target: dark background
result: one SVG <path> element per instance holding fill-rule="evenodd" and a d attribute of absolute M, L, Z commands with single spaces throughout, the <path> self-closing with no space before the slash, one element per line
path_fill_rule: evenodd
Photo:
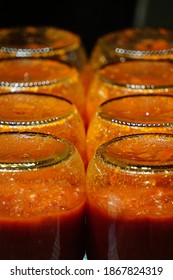
<path fill-rule="evenodd" d="M 0 27 L 20 26 L 29 25 L 51 25 L 66 29 L 80 35 L 88 54 L 89 54 L 98 37 L 110 32 L 128 27 L 143 25 L 173 27 L 173 0 L 101 0 L 74 0 L 70 1 L 56 0 L 44 0 L 40 2 L 31 0 L 20 2 L 16 1 L 8 2 L 4 0 L 0 6 L 1 11 L 0 16 Z"/>

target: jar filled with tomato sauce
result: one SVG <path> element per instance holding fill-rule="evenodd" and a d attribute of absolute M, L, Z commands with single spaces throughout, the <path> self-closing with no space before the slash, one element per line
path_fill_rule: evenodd
<path fill-rule="evenodd" d="M 138 27 L 127 28 L 119 30 L 114 31 L 101 36 L 97 39 L 91 52 L 87 64 L 85 73 L 87 84 L 88 82 L 87 94 L 91 83 L 91 82 L 95 75 L 95 72 L 102 67 L 112 63 L 124 62 L 128 60 L 149 60 L 153 61 L 158 60 L 173 60 L 173 30 L 168 28 L 158 27 L 147 27 L 142 26 Z"/>
<path fill-rule="evenodd" d="M 36 58 L 47 58 L 54 59 L 59 61 L 64 62 L 72 66 L 81 71 L 86 63 L 87 58 L 85 49 L 82 41 L 79 35 L 72 32 L 71 31 L 53 26 L 23 26 L 21 27 L 16 27 L 0 28 L 0 59 L 9 58 L 29 57 Z"/>
<path fill-rule="evenodd" d="M 87 124 L 89 124 L 97 109 L 100 104 L 109 99 L 121 96 L 132 95 L 137 94 L 162 93 L 160 94 L 166 93 L 172 95 L 173 93 L 173 63 L 169 61 L 149 61 L 141 60 L 139 61 L 131 60 L 123 63 L 114 63 L 106 66 L 102 68 L 97 71 L 89 89 L 88 94 L 86 98 L 86 114 Z"/>
<path fill-rule="evenodd" d="M 18 131 L 23 132 L 25 131 L 30 132 L 38 132 L 47 133 L 66 139 L 75 145 L 79 152 L 83 160 L 85 167 L 86 165 L 86 142 L 85 129 L 83 121 L 75 105 L 71 102 L 65 98 L 49 94 L 29 92 L 23 91 L 25 92 L 9 92 L 0 94 L 0 132 Z"/>
<path fill-rule="evenodd" d="M 77 109 L 85 122 L 85 98 L 83 86 L 81 80 L 80 80 L 78 71 L 75 68 L 55 60 L 44 58 L 46 59 L 28 58 L 10 58 L 8 59 L 0 60 L 0 92 L 17 92 L 15 91 L 40 92 L 50 94 L 63 97 L 69 100 L 76 105 Z"/>
<path fill-rule="evenodd" d="M 88 166 L 86 181 L 87 201 L 86 205 L 87 219 L 87 255 L 88 259 L 99 260 L 113 260 L 117 259 L 128 260 L 173 260 L 173 245 L 172 241 L 173 229 L 173 135 L 161 133 L 145 133 L 141 134 L 128 135 L 115 138 L 101 145 L 97 150 L 94 157 L 90 162 Z"/>
<path fill-rule="evenodd" d="M 71 66 L 75 67 L 78 72 L 82 82 L 83 82 L 83 71 L 87 62 L 87 56 L 86 51 L 80 36 L 68 30 L 53 26 L 23 26 L 21 27 L 14 27 L 0 28 L 0 59 L 19 58 L 24 58 L 53 59 Z"/>
<path fill-rule="evenodd" d="M 88 162 L 94 154 L 97 148 L 102 144 L 113 138 L 121 136 L 130 134 L 145 133 L 173 133 L 173 95 L 161 94 L 149 94 L 139 94 L 133 95 L 127 95 L 109 99 L 101 104 L 98 108 L 94 116 L 89 125 L 86 136 L 87 156 Z"/>
<path fill-rule="evenodd" d="M 114 31 L 106 34 L 98 38 L 91 53 L 90 57 L 89 62 L 94 69 L 98 69 L 103 66 L 114 62 L 122 62 L 133 59 L 138 60 L 144 59 L 145 60 L 162 60 L 173 59 L 173 30 L 168 28 L 158 27 L 151 27 L 137 26 L 139 27 L 127 28 L 123 29 Z"/>
<path fill-rule="evenodd" d="M 0 134 L 0 235 L 0 260 L 15 260 L 19 259 L 24 260 L 48 260 L 52 259 L 61 260 L 69 260 L 83 259 L 85 251 L 85 178 L 84 167 L 76 148 L 69 141 L 47 134 L 27 132 L 5 132 Z"/>

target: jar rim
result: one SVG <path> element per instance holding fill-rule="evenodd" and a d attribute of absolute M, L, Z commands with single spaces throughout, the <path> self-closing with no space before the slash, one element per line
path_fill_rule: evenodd
<path fill-rule="evenodd" d="M 48 152 L 46 156 L 41 155 L 41 151 L 39 151 L 39 146 L 38 148 L 39 154 L 41 158 L 40 159 L 29 157 L 31 158 L 25 158 L 25 154 L 29 154 L 30 155 L 30 151 L 26 150 L 27 151 L 23 150 L 23 155 L 21 154 L 19 155 L 23 158 L 16 158 L 19 160 L 8 160 L 8 158 L 4 160 L 0 157 L 0 172 L 19 172 L 35 170 L 46 168 L 60 164 L 64 163 L 66 161 L 74 154 L 76 150 L 73 144 L 67 140 L 56 136 L 44 133 L 36 132 L 24 132 L 15 131 L 11 132 L 0 132 L 0 138 L 4 137 L 6 140 L 8 136 L 12 138 L 17 136 L 18 140 L 22 140 L 23 141 L 36 139 L 33 141 L 37 141 L 39 137 L 41 142 L 45 140 L 51 140 L 57 147 L 53 150 L 52 154 Z M 64 147 L 61 152 L 58 148 L 58 144 L 63 146 L 61 147 Z M 45 146 L 42 147 L 45 149 Z M 13 142 L 17 141 L 17 139 Z M 33 147 L 31 146 L 32 147 L 31 152 L 33 148 Z M 46 148 L 49 149 L 49 147 Z"/>
<path fill-rule="evenodd" d="M 170 85 L 154 85 L 134 84 L 126 84 L 115 82 L 109 79 L 104 77 L 101 73 L 97 72 L 96 74 L 102 82 L 108 86 L 116 88 L 120 88 L 129 90 L 138 91 L 144 91 L 149 92 L 154 91 L 159 92 L 168 89 L 173 89 L 173 83 Z"/>
<path fill-rule="evenodd" d="M 126 28 L 126 29 L 114 31 L 104 35 L 99 39 L 98 40 L 98 45 L 100 45 L 103 49 L 107 50 L 111 49 L 114 53 L 114 54 L 119 56 L 123 55 L 124 57 L 131 58 L 141 59 L 148 58 L 148 59 L 153 57 L 157 55 L 158 56 L 163 56 L 164 59 L 168 54 L 173 54 L 173 47 L 166 48 L 162 48 L 147 50 L 133 49 L 132 47 L 135 43 L 139 43 L 141 40 L 146 39 L 153 39 L 151 40 L 160 39 L 166 39 L 166 41 L 169 41 L 168 37 L 172 38 L 172 46 L 173 44 L 173 30 L 166 28 L 149 27 L 137 26 L 139 27 Z M 121 47 L 120 44 L 120 39 L 123 35 L 125 37 L 127 36 L 126 44 L 128 45 L 132 44 L 132 46 L 128 48 L 129 47 Z M 129 32 L 131 32 L 131 36 L 129 36 Z M 119 44 L 118 48 L 115 44 Z"/>
<path fill-rule="evenodd" d="M 20 27 L 2 28 L 1 27 L 0 32 L 2 32 L 6 35 L 3 36 L 10 36 L 16 33 L 20 32 L 20 36 L 22 35 L 23 40 L 26 40 L 26 44 L 28 39 L 32 39 L 34 43 L 37 38 L 37 41 L 41 35 L 44 39 L 43 43 L 48 42 L 44 36 L 47 35 L 43 33 L 48 30 L 48 35 L 46 36 L 51 36 L 51 32 L 53 32 L 53 36 L 51 39 L 51 43 L 49 44 L 54 44 L 58 38 L 58 34 L 59 32 L 69 36 L 73 38 L 74 42 L 69 42 L 61 46 L 57 47 L 53 47 L 48 44 L 44 47 L 32 48 L 23 48 L 20 46 L 19 48 L 15 47 L 11 47 L 5 46 L 6 45 L 0 47 L 0 52 L 3 53 L 13 54 L 18 57 L 26 57 L 31 56 L 34 54 L 39 55 L 37 56 L 42 55 L 46 52 L 46 56 L 50 53 L 51 56 L 53 51 L 53 55 L 59 54 L 63 54 L 69 51 L 74 50 L 79 48 L 81 44 L 81 40 L 79 35 L 72 32 L 68 30 L 63 29 L 52 26 L 22 26 L 24 27 L 18 28 Z M 36 35 L 37 34 L 36 38 L 32 34 Z M 57 38 L 56 36 L 57 33 Z M 1 41 L 0 44 L 1 46 Z"/>
<path fill-rule="evenodd" d="M 123 157 L 123 159 L 118 159 L 114 157 L 111 159 L 106 158 L 106 149 L 110 147 L 115 144 L 119 145 L 122 142 L 130 139 L 134 142 L 135 138 L 137 140 L 141 137 L 152 137 L 158 140 L 159 138 L 162 139 L 166 139 L 166 141 L 169 137 L 173 143 L 173 134 L 163 133 L 141 133 L 139 134 L 134 134 L 126 135 L 114 138 L 100 145 L 97 149 L 95 153 L 94 158 L 97 162 L 97 160 L 102 163 L 108 165 L 113 168 L 117 168 L 123 172 L 135 173 L 136 174 L 141 173 L 143 174 L 162 173 L 164 172 L 166 174 L 170 172 L 173 172 L 173 161 L 172 159 L 170 164 L 166 161 L 155 161 L 158 162 L 154 164 L 154 162 L 148 161 L 148 164 L 145 163 L 145 160 L 141 161 L 130 159 L 126 161 Z"/>
<path fill-rule="evenodd" d="M 103 107 L 108 104 L 115 101 L 115 102 L 119 100 L 134 98 L 138 98 L 137 99 L 142 97 L 151 98 L 149 97 L 153 98 L 151 99 L 159 97 L 164 98 L 173 98 L 173 96 L 168 94 L 164 94 L 154 93 L 143 94 L 139 93 L 140 94 L 133 94 L 111 98 L 107 100 L 100 104 L 96 113 L 96 117 L 97 116 L 102 119 L 103 119 L 108 122 L 126 126 L 133 127 L 143 127 L 147 128 L 158 127 L 173 127 L 173 122 L 165 122 L 159 123 L 153 122 L 149 122 L 133 121 L 126 121 L 117 117 L 113 117 L 113 116 L 110 117 L 104 114 L 102 110 Z"/>
<path fill-rule="evenodd" d="M 119 82 L 120 81 L 115 81 L 110 77 L 105 75 L 104 70 L 106 73 L 107 69 L 111 68 L 111 72 L 115 65 L 115 67 L 120 67 L 118 74 L 122 71 L 122 66 L 124 71 L 123 75 L 125 73 L 132 76 L 134 75 L 132 73 L 127 71 L 127 69 L 124 69 L 124 66 L 134 66 L 139 68 L 140 67 L 144 67 L 145 65 L 153 67 L 153 65 L 160 66 L 166 66 L 166 70 L 164 68 L 164 71 L 169 70 L 167 68 L 168 65 L 172 70 L 172 63 L 167 61 L 163 61 L 161 62 L 157 60 L 151 63 L 151 61 L 147 60 L 130 60 L 128 61 L 123 62 L 125 63 L 120 62 L 116 63 L 112 62 L 105 65 L 103 65 L 98 69 L 97 69 L 95 77 L 99 80 L 104 84 L 109 87 L 125 89 L 130 91 L 133 90 L 134 92 L 137 91 L 151 92 L 154 91 L 158 92 L 162 90 L 166 91 L 168 89 L 173 89 L 173 84 L 172 80 L 169 84 L 165 83 L 161 84 L 156 84 L 156 85 L 151 82 L 150 84 L 145 84 L 141 82 L 142 83 L 136 84 L 131 82 L 127 83 Z"/>
<path fill-rule="evenodd" d="M 0 60 L 1 68 L 2 66 L 5 68 L 9 63 L 9 67 L 17 67 L 19 62 L 19 68 L 21 68 L 25 67 L 25 64 L 29 62 L 30 66 L 32 61 L 33 65 L 32 67 L 27 69 L 28 73 L 27 74 L 31 71 L 35 70 L 35 67 L 43 67 L 46 63 L 50 63 L 50 69 L 54 67 L 55 67 L 53 72 L 50 73 L 54 76 L 47 79 L 43 78 L 42 80 L 41 78 L 36 76 L 33 80 L 33 75 L 31 76 L 32 80 L 30 81 L 24 81 L 24 77 L 21 75 L 20 79 L 22 77 L 22 81 L 19 81 L 14 79 L 11 81 L 4 79 L 1 78 L 0 83 L 0 87 L 5 88 L 15 88 L 16 90 L 24 88 L 41 87 L 54 86 L 54 85 L 63 83 L 67 84 L 69 83 L 78 77 L 78 72 L 76 68 L 68 63 L 55 60 L 51 58 L 44 58 L 44 60 L 41 58 L 30 57 L 20 58 L 11 57 L 7 58 L 4 58 Z M 63 76 L 57 77 L 56 73 L 57 69 L 63 73 Z M 49 74 L 46 72 L 46 76 L 43 68 L 43 72 L 39 72 L 41 76 L 43 73 L 44 75 L 45 77 Z M 67 73 L 64 74 L 61 68 L 62 66 L 66 71 L 67 69 Z M 21 67 L 20 61 L 23 65 Z M 16 69 L 12 68 L 14 72 Z M 11 79 L 11 76 L 7 77 Z M 2 65 L 4 64 L 2 63 L 7 64 L 7 65 Z M 22 73 L 23 75 L 26 73 Z"/>
<path fill-rule="evenodd" d="M 63 79 L 57 80 L 59 79 L 47 80 L 35 82 L 10 82 L 0 81 L 0 86 L 3 87 L 7 87 L 5 88 L 9 87 L 22 88 L 35 87 L 46 86 L 53 85 L 60 82 L 67 80 L 68 80 L 68 77 Z"/>
<path fill-rule="evenodd" d="M 36 126 L 45 125 L 51 123 L 57 122 L 70 117 L 74 114 L 73 113 L 77 111 L 76 107 L 70 100 L 65 98 L 66 97 L 51 95 L 53 94 L 48 94 L 40 92 L 29 92 L 21 91 L 19 92 L 9 92 L 1 93 L 0 97 L 0 101 L 3 96 L 12 95 L 10 96 L 21 95 L 30 96 L 44 97 L 49 99 L 52 98 L 58 101 L 59 100 L 61 100 L 68 104 L 71 108 L 70 112 L 65 114 L 58 117 L 44 118 L 44 119 L 25 121 L 8 121 L 0 119 L 0 126 L 13 126 L 11 127 L 18 126 Z"/>
<path fill-rule="evenodd" d="M 87 61 L 87 56 L 86 51 L 83 45 L 81 37 L 78 34 L 66 29 L 56 27 L 56 26 L 43 25 L 41 26 L 33 26 L 27 25 L 20 28 L 17 26 L 6 28 L 0 28 L 0 54 L 1 58 L 38 58 L 52 58 L 63 62 L 73 66 L 80 71 L 82 70 Z M 18 41 L 16 42 L 16 37 Z"/>

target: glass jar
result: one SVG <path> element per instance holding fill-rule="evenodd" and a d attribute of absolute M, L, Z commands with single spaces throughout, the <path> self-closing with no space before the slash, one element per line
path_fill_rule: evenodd
<path fill-rule="evenodd" d="M 86 141 L 85 128 L 81 117 L 75 105 L 68 100 L 61 97 L 39 93 L 23 92 L 11 92 L 7 93 L 0 93 L 0 132 L 15 131 L 19 131 L 38 132 L 47 133 L 66 139 L 74 144 L 78 150 L 83 160 L 85 167 L 86 165 Z"/>
<path fill-rule="evenodd" d="M 145 60 L 167 60 L 173 59 L 173 29 L 159 27 L 157 28 L 140 26 L 142 27 L 137 27 L 127 28 L 109 33 L 102 36 L 97 40 L 93 49 L 91 53 L 89 63 L 93 69 L 98 69 L 105 65 L 112 63 L 118 62 L 122 62 L 133 59 L 138 60 L 144 59 Z"/>
<path fill-rule="evenodd" d="M 51 26 L 25 26 L 21 27 L 0 28 L 0 59 L 18 57 L 46 58 L 55 59 L 59 61 L 67 63 L 81 71 L 86 63 L 86 52 L 82 42 L 80 36 L 70 31 L 63 29 Z"/>
<path fill-rule="evenodd" d="M 89 123 L 97 109 L 100 104 L 107 100 L 115 97 L 128 95 L 133 94 L 138 94 L 143 93 L 147 94 L 152 93 L 162 93 L 173 94 L 173 63 L 166 61 L 136 61 L 127 61 L 123 63 L 119 63 L 108 65 L 97 71 L 93 80 L 89 91 L 86 100 L 86 112 L 87 124 Z"/>
<path fill-rule="evenodd" d="M 85 241 L 84 237 L 85 231 L 85 174 L 83 164 L 76 148 L 68 141 L 48 134 L 20 132 L 11 132 L 7 133 L 0 133 L 0 228 L 0 260 L 43 260 L 56 259 L 67 260 L 83 259 L 85 248 Z"/>
<path fill-rule="evenodd" d="M 126 28 L 121 30 L 114 31 L 110 33 L 104 35 L 98 38 L 92 50 L 87 64 L 85 76 L 86 76 L 87 94 L 92 81 L 95 75 L 95 71 L 109 64 L 113 63 L 124 62 L 128 60 L 149 60 L 153 61 L 158 60 L 173 60 L 173 30 L 168 28 L 140 27 L 134 27 L 130 28 Z"/>
<path fill-rule="evenodd" d="M 173 109 L 173 96 L 164 94 L 140 94 L 136 95 L 128 95 L 110 99 L 101 104 L 98 108 L 92 120 L 91 121 L 87 131 L 86 141 L 87 145 L 87 156 L 88 162 L 94 154 L 97 148 L 102 144 L 113 138 L 121 136 L 130 134 L 143 133 L 173 133 L 173 119 L 172 115 Z"/>
<path fill-rule="evenodd" d="M 88 165 L 86 180 L 86 187 L 87 201 L 86 205 L 87 219 L 87 255 L 88 259 L 100 259 L 149 260 L 173 260 L 173 245 L 172 241 L 173 229 L 173 134 L 168 134 L 146 133 L 148 134 L 140 134 L 128 135 L 115 138 L 101 145 L 97 150 L 95 155 Z"/>
<path fill-rule="evenodd" d="M 85 119 L 85 98 L 83 86 L 81 80 L 80 80 L 78 71 L 73 67 L 67 66 L 67 65 L 54 60 L 48 59 L 22 58 L 19 58 L 13 59 L 14 58 L 6 60 L 0 60 L 0 92 L 17 92 L 15 91 L 39 92 L 61 96 L 69 100 L 75 104 L 84 121 Z"/>

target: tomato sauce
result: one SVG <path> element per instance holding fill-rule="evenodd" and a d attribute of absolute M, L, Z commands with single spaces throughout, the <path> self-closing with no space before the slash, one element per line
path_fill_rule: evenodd
<path fill-rule="evenodd" d="M 83 259 L 85 251 L 85 181 L 84 168 L 79 156 L 73 145 L 64 140 L 44 134 L 27 133 L 0 133 L 0 140 L 1 147 L 0 156 L 0 245 L 0 259 L 8 260 L 13 259 Z"/>
<path fill-rule="evenodd" d="M 13 260 L 20 259 L 27 260 L 29 259 L 34 260 L 41 259 L 46 260 L 55 259 L 59 259 L 63 260 L 68 259 L 74 260 L 79 259 L 83 259 L 85 250 L 84 245 L 84 235 L 85 227 L 84 218 L 85 206 L 84 203 L 73 209 L 62 212 L 58 214 L 51 214 L 53 213 L 46 214 L 42 213 L 42 215 L 38 217 L 31 217 L 23 218 L 17 217 L 5 216 L 4 218 L 4 214 L 0 213 L 0 241 L 1 245 L 0 256 L 0 260 Z M 18 208 L 18 203 L 14 207 Z M 9 199 L 6 203 L 10 204 Z M 28 207 L 32 207 L 31 203 Z M 23 207 L 27 207 L 27 205 L 23 205 Z M 36 202 L 40 204 L 40 201 Z"/>
<path fill-rule="evenodd" d="M 120 137 L 112 140 L 100 146 L 95 157 L 90 161 L 87 172 L 87 253 L 88 259 L 137 259 L 141 260 L 160 259 L 173 259 L 173 253 L 172 237 L 173 229 L 173 183 L 173 136 L 168 134 L 158 134 L 143 134 Z"/>
<path fill-rule="evenodd" d="M 126 205 L 126 207 L 123 211 L 123 214 L 119 208 L 120 213 L 116 215 L 111 213 L 108 206 L 104 209 L 106 201 L 100 202 L 100 205 L 95 204 L 96 200 L 87 204 L 87 217 L 89 225 L 87 240 L 89 245 L 88 246 L 87 255 L 89 259 L 139 259 L 143 260 L 158 259 L 172 259 L 173 257 L 172 235 L 173 229 L 173 210 L 170 206 L 173 197 L 172 192 L 165 194 L 153 193 L 139 194 L 135 196 L 133 189 L 131 197 L 128 193 L 118 194 L 118 200 L 123 201 L 123 206 Z M 169 204 L 168 209 L 165 209 L 166 214 L 160 217 L 156 211 L 156 204 L 155 200 L 157 199 L 161 209 L 162 205 Z M 147 214 L 140 214 L 140 211 L 142 212 L 145 206 L 147 209 Z M 129 203 L 131 203 L 131 207 L 133 207 L 133 213 L 130 213 L 129 208 Z M 142 206 L 140 209 L 140 202 Z M 150 194 L 152 198 L 150 200 Z"/>

